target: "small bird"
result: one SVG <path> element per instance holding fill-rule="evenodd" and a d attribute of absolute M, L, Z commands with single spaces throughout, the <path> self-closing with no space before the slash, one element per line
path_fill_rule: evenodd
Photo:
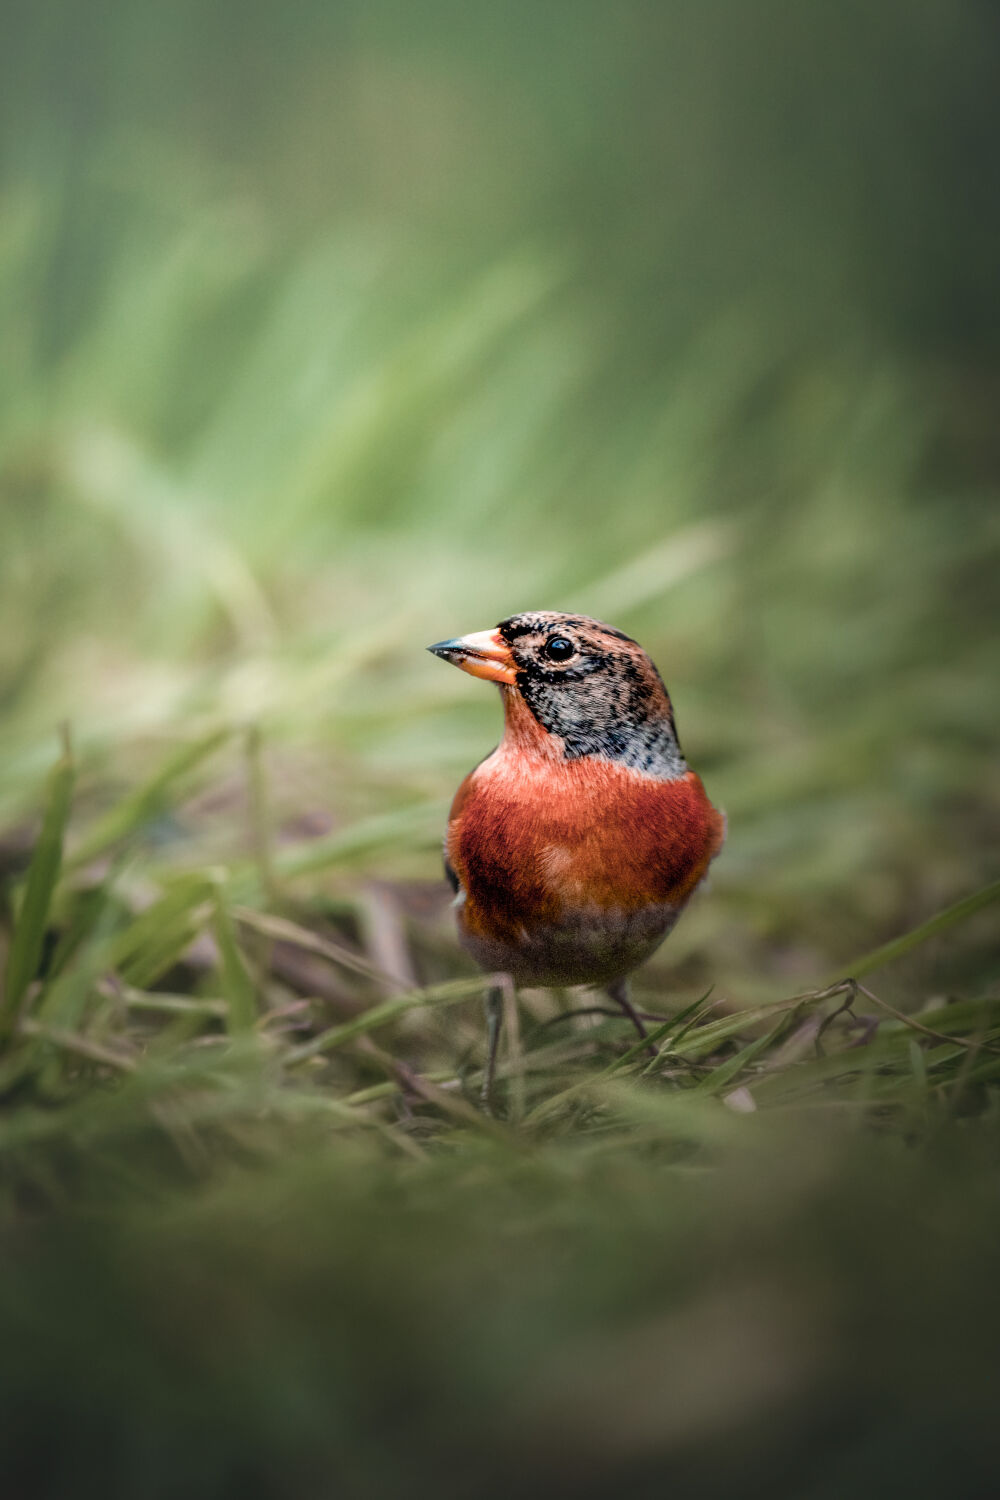
<path fill-rule="evenodd" d="M 501 743 L 462 781 L 451 808 L 445 842 L 445 873 L 454 891 L 460 943 L 487 972 L 506 972 L 516 986 L 602 986 L 645 1039 L 648 1031 L 629 1000 L 627 977 L 666 937 L 724 841 L 726 823 L 681 755 L 669 697 L 655 665 L 634 639 L 589 617 L 543 611 L 515 614 L 490 630 L 436 643 L 426 649 L 470 674 L 499 685 L 506 722 Z M 502 1015 L 502 989 L 487 995 L 487 1057 L 482 1089 L 484 1106 L 490 1109 Z"/>

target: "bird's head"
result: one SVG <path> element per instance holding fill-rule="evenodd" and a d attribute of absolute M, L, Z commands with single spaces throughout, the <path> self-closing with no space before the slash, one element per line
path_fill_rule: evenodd
<path fill-rule="evenodd" d="M 503 694 L 509 732 L 516 731 L 526 707 L 534 727 L 550 738 L 545 751 L 569 759 L 591 756 L 618 762 L 638 771 L 658 777 L 675 777 L 687 770 L 676 738 L 670 701 L 658 671 L 648 655 L 632 638 L 604 623 L 582 616 L 545 611 L 513 615 L 491 630 L 436 643 L 427 649 L 472 675 L 497 683 Z"/>

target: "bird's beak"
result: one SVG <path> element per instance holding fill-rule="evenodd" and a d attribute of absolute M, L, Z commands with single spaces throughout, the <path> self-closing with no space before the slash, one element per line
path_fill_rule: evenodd
<path fill-rule="evenodd" d="M 510 650 L 497 629 L 472 634 L 434 644 L 427 648 L 430 652 L 457 666 L 462 670 L 476 677 L 499 683 L 511 685 L 516 681 L 517 670 Z"/>

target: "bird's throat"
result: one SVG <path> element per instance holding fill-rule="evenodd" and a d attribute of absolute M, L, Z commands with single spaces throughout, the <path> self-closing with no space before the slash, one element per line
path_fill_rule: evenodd
<path fill-rule="evenodd" d="M 534 760 L 570 762 L 586 758 L 605 760 L 638 774 L 660 780 L 676 780 L 689 770 L 679 746 L 668 704 L 666 713 L 637 720 L 599 724 L 566 716 L 555 716 L 545 713 L 546 705 L 530 701 L 518 686 L 502 685 L 500 689 L 504 706 L 505 722 L 504 747 Z"/>

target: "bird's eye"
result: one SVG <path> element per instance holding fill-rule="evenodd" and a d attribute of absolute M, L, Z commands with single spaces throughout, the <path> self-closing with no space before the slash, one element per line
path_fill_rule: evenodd
<path fill-rule="evenodd" d="M 547 641 L 544 650 L 545 655 L 552 661 L 560 663 L 567 661 L 574 655 L 576 649 L 572 642 L 562 637 L 554 637 Z"/>

